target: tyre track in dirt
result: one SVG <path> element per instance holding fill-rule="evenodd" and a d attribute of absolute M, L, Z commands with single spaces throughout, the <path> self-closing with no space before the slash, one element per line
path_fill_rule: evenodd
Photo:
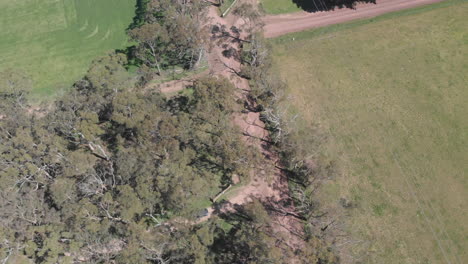
<path fill-rule="evenodd" d="M 303 31 L 309 29 L 347 22 L 354 20 L 375 17 L 387 13 L 429 4 L 434 3 L 441 2 L 444 0 L 377 0 L 376 4 L 368 3 L 358 3 L 354 9 L 345 8 L 337 9 L 330 11 L 322 11 L 313 13 L 305 12 L 305 11 L 288 14 L 274 15 L 268 15 L 263 18 L 263 22 L 265 23 L 264 32 L 264 36 L 267 38 L 272 38 L 295 32 Z"/>

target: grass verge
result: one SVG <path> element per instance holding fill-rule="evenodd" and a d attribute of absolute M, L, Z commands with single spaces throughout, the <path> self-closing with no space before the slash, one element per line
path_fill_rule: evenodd
<path fill-rule="evenodd" d="M 301 11 L 303 10 L 295 4 L 292 0 L 260 0 L 260 4 L 263 10 L 268 14 L 276 15 L 277 14 L 289 13 Z"/>

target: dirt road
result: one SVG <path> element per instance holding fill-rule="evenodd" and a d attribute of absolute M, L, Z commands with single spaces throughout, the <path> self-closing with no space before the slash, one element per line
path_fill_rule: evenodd
<path fill-rule="evenodd" d="M 323 11 L 314 13 L 300 12 L 288 14 L 276 15 L 269 15 L 264 17 L 263 21 L 265 22 L 264 33 L 265 37 L 270 38 L 277 37 L 285 34 L 323 26 L 341 23 L 353 20 L 374 17 L 382 14 L 432 3 L 440 2 L 444 0 L 377 0 L 377 4 L 357 4 L 356 9 L 336 9 L 333 11 Z"/>

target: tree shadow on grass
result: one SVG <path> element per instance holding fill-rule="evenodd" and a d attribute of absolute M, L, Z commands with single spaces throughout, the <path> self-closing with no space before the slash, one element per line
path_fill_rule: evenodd
<path fill-rule="evenodd" d="M 311 12 L 326 11 L 334 10 L 336 8 L 349 8 L 354 9 L 357 3 L 371 3 L 376 4 L 376 0 L 292 0 L 297 6 L 307 12 Z"/>

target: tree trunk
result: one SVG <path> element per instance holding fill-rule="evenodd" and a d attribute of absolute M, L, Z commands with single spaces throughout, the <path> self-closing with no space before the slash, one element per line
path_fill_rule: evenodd
<path fill-rule="evenodd" d="M 200 48 L 200 49 L 197 61 L 194 66 L 194 68 L 197 68 L 201 62 L 202 58 L 203 58 L 203 54 L 204 48 Z"/>
<path fill-rule="evenodd" d="M 160 66 L 157 59 L 155 57 L 155 62 L 158 72 L 158 73 L 161 77 L 162 74 Z"/>

